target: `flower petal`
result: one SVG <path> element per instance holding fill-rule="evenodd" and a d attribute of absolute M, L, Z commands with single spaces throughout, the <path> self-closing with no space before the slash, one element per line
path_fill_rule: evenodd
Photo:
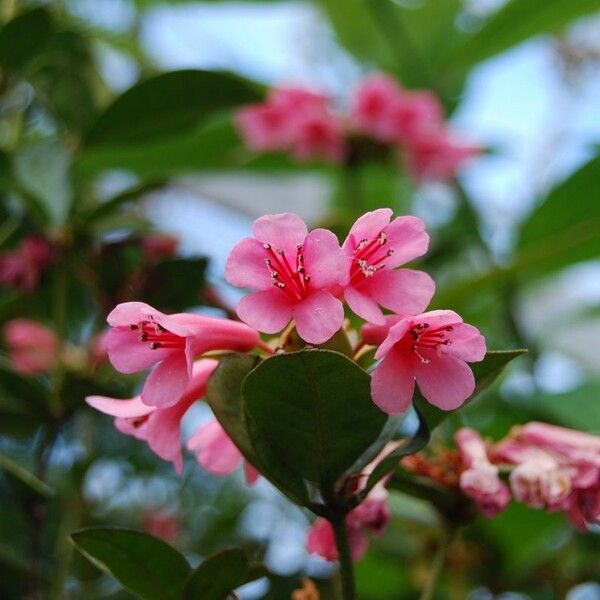
<path fill-rule="evenodd" d="M 252 465 L 246 461 L 244 465 L 245 478 L 248 485 L 254 485 L 260 476 L 260 472 Z"/>
<path fill-rule="evenodd" d="M 348 305 L 353 312 L 360 317 L 373 324 L 383 326 L 386 322 L 383 314 L 377 303 L 370 297 L 354 287 L 349 286 L 344 289 L 344 296 Z"/>
<path fill-rule="evenodd" d="M 463 323 L 460 323 L 453 326 L 453 331 L 451 337 L 451 344 L 445 348 L 445 353 L 467 362 L 477 362 L 484 359 L 486 352 L 486 341 L 477 328 L 471 325 Z"/>
<path fill-rule="evenodd" d="M 274 288 L 270 290 L 255 292 L 244 297 L 238 304 L 236 308 L 236 312 L 241 319 L 251 327 L 260 331 L 267 333 L 276 333 L 283 329 L 291 320 L 293 303 L 289 300 L 281 290 Z"/>
<path fill-rule="evenodd" d="M 437 356 L 433 351 L 427 355 L 431 363 L 424 363 L 416 357 L 413 360 L 413 366 L 417 383 L 422 394 L 428 402 L 443 410 L 454 410 L 463 404 L 472 394 L 475 388 L 475 381 L 473 373 L 467 364 L 463 361 L 448 355 Z"/>
<path fill-rule="evenodd" d="M 386 246 L 394 250 L 393 255 L 386 259 L 386 266 L 389 268 L 397 267 L 423 255 L 427 252 L 430 239 L 425 230 L 425 225 L 422 220 L 412 216 L 403 216 L 393 220 L 384 230 L 387 237 L 386 242 Z"/>
<path fill-rule="evenodd" d="M 369 295 L 382 306 L 397 313 L 414 315 L 424 312 L 435 292 L 435 284 L 432 278 L 425 272 L 408 269 L 389 270 L 385 269 L 380 271 L 370 278 L 366 278 L 360 287 L 361 291 Z"/>
<path fill-rule="evenodd" d="M 190 379 L 190 371 L 185 353 L 181 352 L 177 352 L 168 357 L 156 365 L 146 380 L 141 395 L 143 402 L 151 406 L 155 406 L 161 408 L 165 408 L 177 403 L 188 386 Z"/>
<path fill-rule="evenodd" d="M 148 304 L 140 302 L 127 302 L 118 304 L 107 316 L 107 321 L 112 327 L 125 326 L 132 324 L 136 324 L 150 316 L 154 316 L 161 313 Z"/>
<path fill-rule="evenodd" d="M 215 419 L 203 425 L 198 429 L 188 441 L 186 445 L 189 450 L 195 452 L 198 463 L 211 473 L 218 475 L 226 475 L 232 472 L 239 467 L 242 461 L 242 456 L 240 452 L 231 440 L 218 421 Z"/>
<path fill-rule="evenodd" d="M 137 332 L 124 327 L 117 327 L 107 332 L 105 340 L 105 346 L 111 363 L 116 369 L 122 373 L 132 373 L 145 370 L 157 362 L 164 359 L 174 352 L 173 350 L 160 348 L 152 349 L 149 344 L 140 343 Z"/>
<path fill-rule="evenodd" d="M 178 474 L 182 474 L 183 464 L 181 445 L 181 421 L 190 404 L 189 402 L 183 402 L 166 409 L 157 411 L 148 418 L 145 430 L 145 435 L 149 446 L 160 458 L 174 463 L 175 468 Z"/>
<path fill-rule="evenodd" d="M 141 397 L 137 396 L 131 399 L 126 400 L 122 400 L 101 396 L 89 396 L 85 398 L 87 404 L 105 414 L 122 418 L 136 418 L 148 415 L 157 410 L 155 407 L 149 406 L 142 402 Z"/>
<path fill-rule="evenodd" d="M 336 298 L 330 293 L 323 290 L 316 290 L 293 308 L 293 316 L 296 322 L 296 329 L 301 338 L 311 344 L 322 344 L 332 337 L 341 327 L 344 319 L 344 312 L 342 302 Z"/>
<path fill-rule="evenodd" d="M 306 272 L 310 277 L 310 286 L 314 289 L 343 285 L 347 278 L 349 261 L 344 251 L 340 248 L 338 239 L 332 232 L 325 229 L 315 229 L 308 234 L 304 243 L 303 253 Z"/>
<path fill-rule="evenodd" d="M 370 323 L 363 325 L 360 331 L 360 336 L 365 343 L 371 345 L 380 345 L 388 335 L 390 328 L 405 317 L 402 315 L 387 315 L 383 318 L 385 319 L 385 324 L 381 325 Z"/>
<path fill-rule="evenodd" d="M 283 213 L 272 215 L 266 215 L 254 221 L 252 229 L 255 236 L 261 243 L 269 243 L 275 251 L 282 249 L 288 257 L 295 257 L 297 246 L 303 243 L 308 233 L 306 225 L 299 216 L 293 213 Z"/>
<path fill-rule="evenodd" d="M 428 324 L 431 329 L 433 329 L 450 325 L 454 326 L 464 321 L 461 316 L 455 312 L 450 310 L 432 310 L 415 317 L 416 322 Z"/>
<path fill-rule="evenodd" d="M 225 267 L 225 272 L 226 280 L 232 285 L 244 288 L 262 290 L 269 289 L 272 285 L 270 273 L 265 263 L 265 258 L 267 258 L 267 253 L 261 242 L 253 238 L 243 238 L 232 250 L 227 259 Z"/>
<path fill-rule="evenodd" d="M 371 383 L 371 392 L 374 403 L 383 411 L 392 415 L 398 415 L 407 411 L 410 406 L 414 392 L 414 375 L 410 361 L 397 349 L 392 349 L 378 365 L 373 372 Z"/>
<path fill-rule="evenodd" d="M 375 358 L 378 360 L 383 357 L 392 350 L 395 345 L 402 340 L 402 339 L 406 334 L 409 328 L 410 322 L 410 316 L 399 320 L 394 324 L 390 328 L 387 336 L 376 351 Z"/>
<path fill-rule="evenodd" d="M 367 212 L 358 219 L 353 225 L 343 245 L 344 250 L 351 256 L 357 244 L 364 239 L 374 239 L 390 222 L 393 212 L 390 208 L 381 208 L 374 211 Z"/>

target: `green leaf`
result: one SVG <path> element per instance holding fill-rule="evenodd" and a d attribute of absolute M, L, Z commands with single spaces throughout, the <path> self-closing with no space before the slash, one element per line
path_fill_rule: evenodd
<path fill-rule="evenodd" d="M 185 586 L 182 600 L 222 600 L 227 597 L 229 593 L 246 583 L 249 572 L 249 566 L 248 559 L 244 551 L 238 548 L 234 548 L 221 551 L 205 559 L 190 576 Z"/>
<path fill-rule="evenodd" d="M 17 481 L 21 484 L 25 485 L 27 489 L 44 498 L 50 498 L 54 496 L 54 490 L 34 475 L 7 456 L 0 454 L 0 469 L 6 472 L 10 478 Z"/>
<path fill-rule="evenodd" d="M 261 447 L 260 440 L 255 440 L 250 433 L 242 391 L 242 383 L 247 375 L 257 364 L 260 358 L 247 354 L 231 354 L 221 359 L 217 368 L 209 380 L 206 399 L 219 422 L 247 460 L 253 465 L 283 493 L 296 503 L 305 506 L 310 503 L 304 481 L 284 465 L 269 447 Z"/>
<path fill-rule="evenodd" d="M 373 405 L 370 393 L 370 376 L 356 364 L 341 354 L 329 350 L 307 349 L 301 351 L 270 357 L 257 366 L 244 380 L 243 393 L 248 412 L 255 425 L 258 437 L 277 454 L 290 471 L 303 478 L 318 484 L 324 489 L 332 487 L 338 477 L 356 461 L 378 437 L 388 417 Z"/>
<path fill-rule="evenodd" d="M 469 363 L 475 377 L 476 384 L 474 392 L 471 396 L 462 406 L 464 406 L 471 401 L 494 382 L 508 364 L 514 359 L 528 352 L 524 349 L 516 349 L 518 350 L 496 351 L 491 351 L 487 352 L 483 360 L 477 363 Z M 432 431 L 455 411 L 443 411 L 437 408 L 426 401 L 417 389 L 415 393 L 414 403 L 419 412 L 425 420 L 430 431 Z"/>
<path fill-rule="evenodd" d="M 115 100 L 98 119 L 87 135 L 86 142 L 87 146 L 104 145 L 127 145 L 145 142 L 186 132 L 216 111 L 255 101 L 261 98 L 258 90 L 249 82 L 232 74 L 197 70 L 181 70 L 158 75 L 135 85 Z"/>
<path fill-rule="evenodd" d="M 6 24 L 0 31 L 0 66 L 9 69 L 15 69 L 23 66 L 45 47 L 52 36 L 53 27 L 51 14 L 47 9 L 40 7 L 20 14 Z"/>
<path fill-rule="evenodd" d="M 546 198 L 522 225 L 518 245 L 518 255 L 516 260 L 519 270 L 526 269 L 545 273 L 576 262 L 596 258 L 600 255 L 600 204 L 597 197 L 600 184 L 600 156 L 597 156 L 565 181 L 553 189 Z"/>
<path fill-rule="evenodd" d="M 163 541 L 147 534 L 130 530 L 114 528 L 92 528 L 73 533 L 70 537 L 77 549 L 96 566 L 116 579 L 127 590 L 144 600 L 181 600 L 185 584 L 191 570 L 185 558 L 177 551 Z"/>
<path fill-rule="evenodd" d="M 557 32 L 576 19 L 598 11 L 599 5 L 597 0 L 534 0 L 510 0 L 486 22 L 482 28 L 448 55 L 448 65 L 454 68 L 466 68 L 499 53 L 536 35 Z"/>

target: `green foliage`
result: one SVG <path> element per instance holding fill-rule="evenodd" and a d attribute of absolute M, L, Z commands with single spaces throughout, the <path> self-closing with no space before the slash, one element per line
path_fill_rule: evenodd
<path fill-rule="evenodd" d="M 325 489 L 332 489 L 338 477 L 361 456 L 379 435 L 387 417 L 373 405 L 370 394 L 370 378 L 361 368 L 344 356 L 335 352 L 323 350 L 303 350 L 287 354 L 270 357 L 257 366 L 243 381 L 243 394 L 249 414 L 256 427 L 256 432 L 279 457 L 289 470 Z"/>
<path fill-rule="evenodd" d="M 7 456 L 0 454 L 0 471 L 4 471 L 13 480 L 19 484 L 26 487 L 30 491 L 43 498 L 51 498 L 54 494 L 54 490 L 26 469 Z"/>
<path fill-rule="evenodd" d="M 164 137 L 169 137 L 184 132 L 205 120 L 211 113 L 258 100 L 260 94 L 246 81 L 232 74 L 195 70 L 183 70 L 160 74 L 135 85 L 110 105 L 98 119 L 86 136 L 87 146 L 106 145 L 125 145 L 145 143 Z"/>
<path fill-rule="evenodd" d="M 191 571 L 190 566 L 182 555 L 163 541 L 147 534 L 131 530 L 112 528 L 94 528 L 73 533 L 70 537 L 77 549 L 100 569 L 118 580 L 122 586 L 143 600 L 181 600 L 186 581 Z"/>

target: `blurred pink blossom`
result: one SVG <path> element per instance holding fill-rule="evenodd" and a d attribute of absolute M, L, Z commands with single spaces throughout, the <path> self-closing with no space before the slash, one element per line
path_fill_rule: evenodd
<path fill-rule="evenodd" d="M 37 287 L 42 274 L 50 265 L 53 259 L 53 250 L 51 245 L 43 236 L 34 234 L 24 238 L 18 248 L 12 251 L 0 254 L 0 282 L 3 286 L 16 288 L 29 293 L 33 292 Z"/>
<path fill-rule="evenodd" d="M 447 310 L 435 310 L 418 315 L 402 317 L 390 327 L 387 336 L 377 350 L 375 357 L 379 362 L 372 375 L 371 391 L 374 402 L 380 409 L 389 414 L 401 414 L 409 408 L 414 393 L 415 379 L 421 393 L 427 401 L 443 410 L 453 410 L 462 405 L 472 394 L 475 388 L 475 380 L 471 369 L 467 363 L 482 361 L 486 352 L 485 340 L 476 327 L 464 323 L 457 313 Z"/>
<path fill-rule="evenodd" d="M 209 472 L 216 475 L 228 475 L 237 469 L 243 463 L 243 456 L 217 420 L 213 419 L 200 427 L 196 431 L 187 441 L 186 446 L 189 450 L 195 453 L 198 463 Z M 247 484 L 254 484 L 258 478 L 259 473 L 251 464 L 245 462 L 244 467 Z"/>
<path fill-rule="evenodd" d="M 398 217 L 392 220 L 392 209 L 382 208 L 362 215 L 354 224 L 342 246 L 347 256 L 348 282 L 344 289 L 344 295 L 347 303 L 356 314 L 369 322 L 380 325 L 386 323 L 379 305 L 400 314 L 418 314 L 426 309 L 435 291 L 435 284 L 430 276 L 423 272 L 410 269 L 397 269 L 401 265 L 422 256 L 428 251 L 429 237 L 421 220 L 411 216 Z"/>
<path fill-rule="evenodd" d="M 142 302 L 128 302 L 120 304 L 108 315 L 107 320 L 111 328 L 106 337 L 106 346 L 110 361 L 117 370 L 123 373 L 134 373 L 154 366 L 144 385 L 141 395 L 142 401 L 148 405 L 164 408 L 174 404 L 187 387 L 190 381 L 194 359 L 212 350 L 248 351 L 259 343 L 258 333 L 240 322 L 186 313 L 167 315 Z"/>
<path fill-rule="evenodd" d="M 58 340 L 53 330 L 38 322 L 23 318 L 17 318 L 7 322 L 4 327 L 4 340 L 9 352 L 9 359 L 14 370 L 23 374 L 35 374 L 49 372 L 53 367 L 57 359 L 58 345 Z"/>
<path fill-rule="evenodd" d="M 244 297 L 237 305 L 237 314 L 250 326 L 266 333 L 275 333 L 282 330 L 293 318 L 299 335 L 307 342 L 317 344 L 325 343 L 341 327 L 344 315 L 341 301 L 333 295 L 332 291 L 344 284 L 346 276 L 346 258 L 335 235 L 326 229 L 315 229 L 309 233 L 305 224 L 296 214 L 284 213 L 258 218 L 253 225 L 254 238 L 245 238 L 234 247 L 227 260 L 225 271 L 229 284 L 257 291 Z"/>

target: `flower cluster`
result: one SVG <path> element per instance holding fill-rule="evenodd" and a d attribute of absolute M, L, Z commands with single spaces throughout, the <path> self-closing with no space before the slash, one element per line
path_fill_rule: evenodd
<path fill-rule="evenodd" d="M 571 523 L 579 529 L 584 529 L 590 524 L 600 524 L 600 437 L 541 422 L 531 422 L 516 427 L 503 439 L 496 443 L 488 443 L 474 430 L 467 428 L 460 429 L 455 435 L 457 450 L 438 449 L 435 454 L 419 454 L 404 458 L 400 463 L 404 469 L 431 480 L 437 484 L 470 498 L 486 517 L 492 517 L 504 510 L 512 499 L 533 508 L 564 512 Z"/>
<path fill-rule="evenodd" d="M 372 397 L 377 406 L 389 414 L 400 414 L 409 409 L 416 383 L 425 399 L 444 410 L 452 410 L 464 403 L 474 391 L 475 381 L 468 362 L 482 361 L 486 351 L 485 340 L 474 326 L 465 324 L 456 312 L 445 310 L 424 312 L 435 291 L 435 285 L 430 276 L 423 272 L 399 267 L 425 254 L 430 242 L 422 221 L 409 215 L 392 219 L 392 210 L 384 208 L 367 213 L 358 219 L 341 246 L 333 233 L 323 228 L 310 231 L 297 215 L 289 213 L 261 217 L 253 223 L 253 238 L 245 238 L 233 248 L 226 265 L 226 278 L 232 285 L 255 290 L 238 302 L 237 313 L 242 320 L 259 331 L 272 334 L 281 331 L 293 319 L 297 332 L 307 343 L 317 345 L 325 343 L 341 328 L 344 318 L 344 300 L 350 309 L 367 322 L 362 329 L 358 348 L 367 345 L 379 346 L 375 357 L 380 361 L 372 376 Z M 385 315 L 382 309 L 393 312 Z"/>
<path fill-rule="evenodd" d="M 109 359 L 116 369 L 127 374 L 151 369 L 139 395 L 126 401 L 96 396 L 88 397 L 88 404 L 113 417 L 119 431 L 145 441 L 158 456 L 173 463 L 179 473 L 182 469 L 181 421 L 190 406 L 205 395 L 207 381 L 218 362 L 205 355 L 219 351 L 245 352 L 257 349 L 271 353 L 273 345 L 262 342 L 258 332 L 277 334 L 293 322 L 299 336 L 308 344 L 322 345 L 344 326 L 344 303 L 366 322 L 353 352 L 357 358 L 371 345 L 378 346 L 376 358 L 380 361 L 373 371 L 371 391 L 374 402 L 389 415 L 403 413 L 410 407 L 416 383 L 426 400 L 447 411 L 458 407 L 474 392 L 474 377 L 467 363 L 482 360 L 486 351 L 484 337 L 452 311 L 424 311 L 435 292 L 435 283 L 426 273 L 401 267 L 426 253 L 430 241 L 421 220 L 408 216 L 392 219 L 391 209 L 378 209 L 357 219 L 342 246 L 332 231 L 317 229 L 310 231 L 297 215 L 289 213 L 265 216 L 254 221 L 254 237 L 241 240 L 233 249 L 226 264 L 226 278 L 231 284 L 255 290 L 241 300 L 236 309 L 243 322 L 184 313 L 167 315 L 142 302 L 121 303 L 106 317 L 111 328 L 104 338 Z M 215 419 L 201 426 L 185 444 L 204 468 L 220 476 L 234 471 L 242 462 L 242 455 Z M 246 465 L 246 478 L 251 483 L 259 476 L 252 465 Z"/>
<path fill-rule="evenodd" d="M 409 91 L 401 88 L 395 80 L 383 74 L 375 74 L 364 79 L 354 91 L 348 112 L 337 112 L 328 96 L 297 87 L 281 87 L 272 89 L 264 102 L 243 107 L 237 114 L 236 123 L 246 145 L 255 152 L 286 152 L 299 162 L 321 157 L 333 163 L 339 163 L 349 158 L 361 140 L 368 140 L 401 153 L 407 168 L 416 180 L 446 180 L 454 176 L 464 162 L 478 153 L 479 149 L 460 138 L 448 128 L 440 101 L 429 91 Z"/>
<path fill-rule="evenodd" d="M 18 248 L 0 254 L 0 285 L 13 288 L 29 293 L 33 292 L 37 287 L 43 273 L 52 263 L 54 256 L 54 249 L 45 238 L 39 235 L 29 235 L 23 239 Z"/>

